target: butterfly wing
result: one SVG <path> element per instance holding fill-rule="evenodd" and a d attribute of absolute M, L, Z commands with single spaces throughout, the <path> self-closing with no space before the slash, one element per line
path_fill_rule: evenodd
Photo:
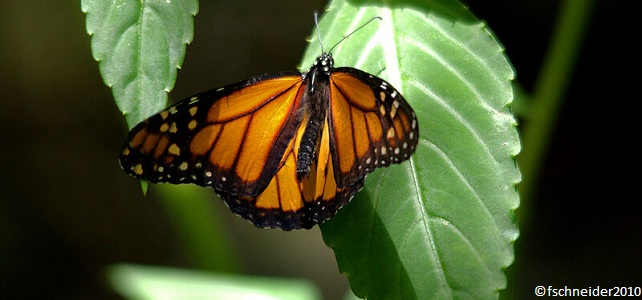
<path fill-rule="evenodd" d="M 339 187 L 348 187 L 363 179 L 369 173 L 378 167 L 383 167 L 393 163 L 399 163 L 409 158 L 415 150 L 418 142 L 418 125 L 415 113 L 399 92 L 384 80 L 354 68 L 343 67 L 335 69 L 330 78 L 330 101 L 328 114 L 330 143 L 336 181 Z"/>
<path fill-rule="evenodd" d="M 132 175 L 154 182 L 191 183 L 213 188 L 222 193 L 236 197 L 254 197 L 263 191 L 277 172 L 281 158 L 293 137 L 300 122 L 295 113 L 299 109 L 303 83 L 301 75 L 297 73 L 284 74 L 266 75 L 200 94 L 185 100 L 149 118 L 132 129 L 122 151 L 120 160 L 122 168 Z"/>
<path fill-rule="evenodd" d="M 418 129 L 415 114 L 399 93 L 383 80 L 353 68 L 337 68 L 330 75 L 328 107 L 308 175 L 302 178 L 297 175 L 297 161 L 303 134 L 306 130 L 308 116 L 303 110 L 307 83 L 299 73 L 266 75 L 198 95 L 174 105 L 142 122 L 132 129 L 121 154 L 121 166 L 131 175 L 154 182 L 191 183 L 214 188 L 231 210 L 259 227 L 275 227 L 283 229 L 309 228 L 334 216 L 341 207 L 348 203 L 363 186 L 365 176 L 376 168 L 403 161 L 413 153 L 417 145 Z"/>

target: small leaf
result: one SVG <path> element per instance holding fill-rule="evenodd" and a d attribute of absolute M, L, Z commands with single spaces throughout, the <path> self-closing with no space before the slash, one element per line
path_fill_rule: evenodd
<path fill-rule="evenodd" d="M 355 6 L 353 1 L 334 0 L 319 25 L 325 51 L 360 25 L 377 15 L 384 20 L 371 23 L 338 45 L 333 51 L 336 67 L 348 66 L 358 68 L 387 80 L 400 91 L 415 110 L 419 121 L 420 141 L 416 152 L 408 162 L 375 171 L 367 179 L 365 188 L 335 218 L 321 225 L 325 243 L 334 249 L 340 270 L 348 276 L 352 289 L 357 296 L 372 299 L 421 299 L 498 298 L 498 291 L 507 286 L 503 269 L 513 262 L 513 243 L 518 235 L 513 213 L 520 200 L 515 188 L 521 178 L 514 159 L 520 150 L 515 120 L 509 106 L 513 98 L 511 83 L 515 75 L 499 43 L 485 26 L 456 1 L 446 0 L 418 4 L 413 1 L 392 1 L 377 5 L 378 1 L 367 1 L 367 6 Z M 322 50 L 315 38 L 309 45 L 301 67 L 309 67 Z"/>
<path fill-rule="evenodd" d="M 233 275 L 225 273 L 215 273 L 149 266 L 125 264 L 116 264 L 107 268 L 107 276 L 114 290 L 126 299 L 261 299 L 272 299 L 313 300 L 320 299 L 320 294 L 317 288 L 306 280 L 266 278 L 267 277 Z"/>
<path fill-rule="evenodd" d="M 115 100 L 121 112 L 125 115 L 130 128 L 147 117 L 161 110 L 166 106 L 167 93 L 173 88 L 178 70 L 183 61 L 185 54 L 185 45 L 193 39 L 193 17 L 198 11 L 198 0 L 179 0 L 173 1 L 151 0 L 146 1 L 130 0 L 82 0 L 82 11 L 86 13 L 86 30 L 92 37 L 92 56 L 98 61 L 101 74 L 106 85 L 112 88 Z"/>

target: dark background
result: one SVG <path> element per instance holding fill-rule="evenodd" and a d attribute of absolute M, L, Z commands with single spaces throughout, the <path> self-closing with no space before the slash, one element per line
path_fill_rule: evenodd
<path fill-rule="evenodd" d="M 99 74 L 97 63 L 93 60 L 79 1 L 0 1 L 0 298 L 99 299 L 117 298 L 104 283 L 104 266 L 119 262 L 191 267 L 175 236 L 171 222 L 152 192 L 143 199 L 138 183 L 120 171 L 117 159 L 127 128 Z M 535 196 L 520 208 L 521 235 L 516 244 L 516 261 L 509 269 L 509 294 L 519 298 L 531 298 L 536 285 L 579 288 L 642 285 L 642 229 L 638 165 L 637 127 L 639 94 L 639 48 L 632 45 L 640 36 L 639 16 L 641 1 L 597 1 L 539 180 Z M 263 73 L 296 69 L 306 45 L 305 39 L 312 30 L 312 11 L 322 9 L 326 1 L 202 1 L 195 22 L 195 40 L 187 49 L 187 54 L 170 99 L 178 100 L 198 92 Z M 332 251 L 323 244 L 319 230 L 288 232 L 258 230 L 229 213 L 221 213 L 239 253 L 244 273 L 307 278 L 319 286 L 328 300 L 343 297 L 348 287 L 346 278 L 338 272 Z M 473 0 L 466 2 L 477 16 L 485 20 L 502 42 L 516 70 L 518 81 L 527 91 L 531 91 L 546 50 L 561 1 Z M 219 200 L 215 209 L 228 210 Z"/>

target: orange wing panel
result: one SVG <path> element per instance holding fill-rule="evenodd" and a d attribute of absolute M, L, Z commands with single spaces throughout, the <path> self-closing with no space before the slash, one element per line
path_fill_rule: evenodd
<path fill-rule="evenodd" d="M 130 143 L 131 147 L 136 148 L 140 147 L 140 146 L 144 141 L 148 133 L 147 129 L 143 128 L 137 132 L 131 140 Z"/>
<path fill-rule="evenodd" d="M 207 121 L 214 123 L 228 122 L 233 119 L 253 112 L 278 95 L 300 83 L 301 85 L 301 78 L 298 76 L 286 76 L 267 80 L 252 84 L 218 100 L 209 110 Z"/>
<path fill-rule="evenodd" d="M 262 172 L 264 164 L 269 158 L 271 152 L 281 132 L 281 130 L 289 119 L 295 102 L 297 93 L 286 93 L 276 98 L 254 113 L 247 131 L 241 134 L 245 134 L 243 145 L 240 150 L 241 152 L 236 167 L 236 173 L 242 178 L 252 181 L 258 179 Z"/>
<path fill-rule="evenodd" d="M 148 133 L 148 135 L 146 136 L 142 146 L 140 150 L 144 153 L 151 153 L 154 149 L 159 138 L 159 134 L 153 133 Z"/>
<path fill-rule="evenodd" d="M 355 158 L 351 117 L 351 107 L 347 100 L 334 84 L 332 84 L 330 93 L 331 97 L 330 109 L 332 117 L 333 132 L 336 137 L 335 140 L 336 156 L 339 160 L 339 167 L 342 172 L 349 172 L 352 168 L 355 162 Z"/>
<path fill-rule="evenodd" d="M 362 157 L 369 151 L 370 147 L 370 142 L 369 138 L 368 129 L 366 125 L 366 114 L 372 114 L 374 113 L 367 113 L 365 114 L 357 109 L 352 109 L 352 124 L 353 132 L 355 147 L 357 157 Z"/>
<path fill-rule="evenodd" d="M 375 113 L 369 113 L 367 114 L 366 115 L 367 125 L 370 137 L 371 142 L 379 142 L 383 136 L 383 129 L 379 116 Z"/>
<path fill-rule="evenodd" d="M 210 125 L 203 128 L 195 135 L 190 144 L 190 151 L 195 155 L 202 155 L 206 153 L 210 150 L 212 146 L 219 134 L 221 130 L 222 125 L 218 124 L 214 125 Z"/>
<path fill-rule="evenodd" d="M 266 190 L 257 197 L 256 202 L 256 207 L 260 209 L 277 209 L 283 212 L 298 212 L 303 206 L 303 200 L 302 195 L 296 175 L 296 161 L 294 151 L 287 151 L 289 153 L 285 159 L 284 163 L 276 174 L 271 180 Z"/>
<path fill-rule="evenodd" d="M 159 159 L 164 152 L 166 151 L 170 141 L 169 137 L 168 137 L 165 135 L 161 137 L 156 146 L 154 151 L 153 155 L 155 159 Z"/>
<path fill-rule="evenodd" d="M 364 111 L 375 110 L 376 108 L 376 103 L 374 93 L 370 87 L 354 76 L 343 73 L 335 73 L 331 75 L 332 85 L 339 89 L 345 96 L 351 104 Z"/>
<path fill-rule="evenodd" d="M 248 116 L 228 122 L 222 127 L 222 131 L 218 140 L 210 154 L 210 162 L 219 167 L 226 169 L 230 169 L 234 163 L 239 152 L 244 135 L 247 129 L 250 118 L 251 117 Z"/>
<path fill-rule="evenodd" d="M 279 201 L 281 206 L 281 210 L 285 212 L 295 212 L 300 210 L 303 206 L 303 200 L 301 191 L 299 188 L 299 184 L 296 173 L 296 161 L 292 151 L 292 154 L 287 158 L 286 162 L 275 177 L 278 181 L 279 185 Z"/>
<path fill-rule="evenodd" d="M 275 176 L 271 181 L 266 189 L 256 198 L 256 202 L 255 204 L 256 208 L 261 209 L 269 210 L 270 209 L 279 209 L 279 195 L 278 188 L 279 184 Z"/>

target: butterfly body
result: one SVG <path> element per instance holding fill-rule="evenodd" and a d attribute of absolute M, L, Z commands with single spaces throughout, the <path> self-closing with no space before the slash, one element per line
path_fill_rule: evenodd
<path fill-rule="evenodd" d="M 381 79 L 354 68 L 334 68 L 332 55 L 323 53 L 307 73 L 283 73 L 261 76 L 197 95 L 178 103 L 140 123 L 132 129 L 121 153 L 120 163 L 124 170 L 133 176 L 154 182 L 191 183 L 214 188 L 231 210 L 259 227 L 274 227 L 284 229 L 309 228 L 334 216 L 339 209 L 350 201 L 363 186 L 366 175 L 377 168 L 408 159 L 415 149 L 418 139 L 418 124 L 413 110 L 393 87 Z"/>
<path fill-rule="evenodd" d="M 302 98 L 302 106 L 304 110 L 302 115 L 306 117 L 307 121 L 307 125 L 302 137 L 297 162 L 297 175 L 300 182 L 304 176 L 308 176 L 314 155 L 320 131 L 325 121 L 329 100 L 328 88 L 330 72 L 333 65 L 333 60 L 331 56 L 327 55 L 323 55 L 318 58 L 313 66 L 308 73 L 303 75 L 306 82 L 306 92 Z"/>

